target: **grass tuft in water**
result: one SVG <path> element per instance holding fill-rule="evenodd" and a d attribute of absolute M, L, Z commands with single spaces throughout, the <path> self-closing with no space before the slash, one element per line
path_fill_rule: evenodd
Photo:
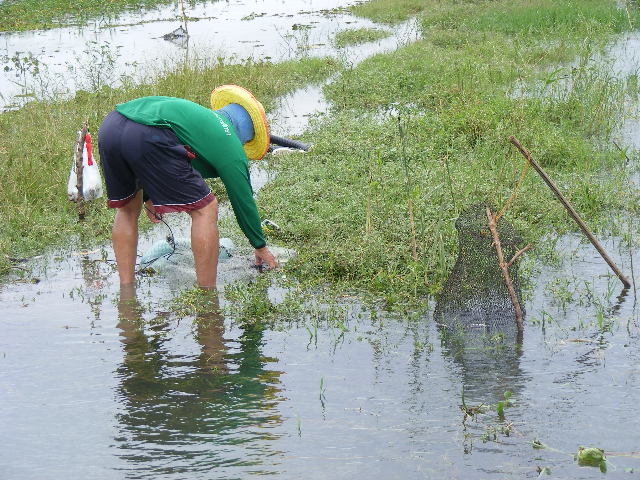
<path fill-rule="evenodd" d="M 359 29 L 349 29 L 338 32 L 335 36 L 334 41 L 335 45 L 340 48 L 355 45 L 371 42 L 388 37 L 390 33 L 381 29 L 373 28 L 361 28 Z"/>
<path fill-rule="evenodd" d="M 106 2 L 98 0 L 83 0 L 79 1 L 67 0 L 6 0 L 0 3 L 0 31 L 21 31 L 37 29 L 49 29 L 63 26 L 78 25 L 84 25 L 89 19 L 97 17 L 112 17 L 126 11 L 134 12 L 172 3 L 170 0 L 110 0 Z"/>

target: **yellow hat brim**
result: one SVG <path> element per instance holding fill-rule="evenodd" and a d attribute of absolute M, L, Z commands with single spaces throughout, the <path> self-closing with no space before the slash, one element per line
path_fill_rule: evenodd
<path fill-rule="evenodd" d="M 249 114 L 253 124 L 254 130 L 254 135 L 253 139 L 244 144 L 244 149 L 248 158 L 252 160 L 261 160 L 267 152 L 270 144 L 270 136 L 265 111 L 262 105 L 249 91 L 242 87 L 230 84 L 220 86 L 214 89 L 211 94 L 211 106 L 214 111 L 222 108 L 229 104 L 235 103 L 243 107 Z"/>

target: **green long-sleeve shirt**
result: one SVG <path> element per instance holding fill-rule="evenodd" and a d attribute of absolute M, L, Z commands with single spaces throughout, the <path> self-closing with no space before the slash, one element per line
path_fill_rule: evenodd
<path fill-rule="evenodd" d="M 183 99 L 159 96 L 151 96 L 136 99 L 116 106 L 117 111 L 131 120 L 141 124 L 162 128 L 169 128 L 175 133 L 179 140 L 190 148 L 196 155 L 191 165 L 205 178 L 220 177 L 226 188 L 235 215 L 239 225 L 253 247 L 260 248 L 266 245 L 257 208 L 250 183 L 247 156 L 232 124 L 223 116 L 196 103 Z"/>

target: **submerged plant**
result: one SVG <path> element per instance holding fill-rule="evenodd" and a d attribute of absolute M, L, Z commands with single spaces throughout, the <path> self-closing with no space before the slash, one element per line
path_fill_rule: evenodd
<path fill-rule="evenodd" d="M 464 415 L 463 420 L 463 425 L 469 417 L 473 418 L 477 415 L 486 412 L 487 408 L 483 403 L 473 406 L 466 404 L 464 392 L 464 385 L 461 392 L 461 402 L 463 402 L 459 406 Z"/>
<path fill-rule="evenodd" d="M 1 56 L 0 59 L 4 65 L 4 72 L 14 72 L 15 80 L 11 81 L 20 88 L 20 92 L 17 96 L 19 99 L 19 106 L 23 105 L 29 100 L 36 95 L 34 82 L 40 75 L 43 65 L 39 58 L 30 52 L 16 52 L 9 56 Z M 0 94 L 0 97 L 4 98 L 4 96 Z"/>
<path fill-rule="evenodd" d="M 218 296 L 216 292 L 208 291 L 194 286 L 194 288 L 182 291 L 179 295 L 173 298 L 167 305 L 169 312 L 179 319 L 187 317 L 193 317 L 195 322 L 198 318 L 212 314 L 218 314 L 220 311 Z"/>
<path fill-rule="evenodd" d="M 498 415 L 498 416 L 502 421 L 504 418 L 504 408 L 510 406 L 511 404 L 510 400 L 512 395 L 513 394 L 509 391 L 505 391 L 503 397 L 504 395 L 504 400 L 499 401 L 496 405 L 496 411 Z"/>

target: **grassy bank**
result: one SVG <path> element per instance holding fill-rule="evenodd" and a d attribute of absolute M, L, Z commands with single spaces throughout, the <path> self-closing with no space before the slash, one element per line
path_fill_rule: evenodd
<path fill-rule="evenodd" d="M 285 227 L 282 238 L 301 253 L 291 268 L 308 280 L 341 282 L 379 292 L 392 301 L 437 292 L 456 256 L 457 238 L 453 223 L 463 207 L 481 200 L 500 206 L 509 198 L 524 161 L 507 140 L 513 134 L 528 146 L 594 229 L 604 227 L 611 215 L 637 214 L 637 192 L 627 187 L 628 174 L 623 157 L 609 139 L 621 119 L 625 100 L 636 97 L 636 77 L 614 78 L 607 66 L 588 63 L 614 35 L 639 24 L 637 11 L 617 8 L 615 1 L 555 1 L 543 0 L 478 2 L 406 1 L 374 0 L 353 10 L 379 21 L 396 22 L 415 12 L 423 39 L 390 54 L 378 55 L 345 72 L 324 91 L 333 104 L 332 116 L 317 123 L 306 139 L 315 145 L 311 153 L 279 159 L 273 164 L 279 175 L 260 195 L 268 217 Z M 574 228 L 563 210 L 534 172 L 530 171 L 507 218 L 538 247 L 546 233 L 560 233 Z"/>
<path fill-rule="evenodd" d="M 86 242 L 104 241 L 108 238 L 113 212 L 107 210 L 103 199 L 91 202 L 85 223 L 78 224 L 75 205 L 66 200 L 66 188 L 76 132 L 85 118 L 89 120 L 90 128 L 95 135 L 102 119 L 118 103 L 144 95 L 165 95 L 186 98 L 207 106 L 211 89 L 220 84 L 239 83 L 252 91 L 269 108 L 275 98 L 292 90 L 305 82 L 324 78 L 336 69 L 336 65 L 330 60 L 310 59 L 298 62 L 272 63 L 246 63 L 242 65 L 219 65 L 197 68 L 182 66 L 150 83 L 114 89 L 105 88 L 95 93 L 81 92 L 71 100 L 55 102 L 31 102 L 21 110 L 0 114 L 0 204 L 4 205 L 0 219 L 0 272 L 7 267 L 7 256 L 22 257 L 40 252 L 48 245 L 64 244 L 70 238 L 79 236 Z"/>

